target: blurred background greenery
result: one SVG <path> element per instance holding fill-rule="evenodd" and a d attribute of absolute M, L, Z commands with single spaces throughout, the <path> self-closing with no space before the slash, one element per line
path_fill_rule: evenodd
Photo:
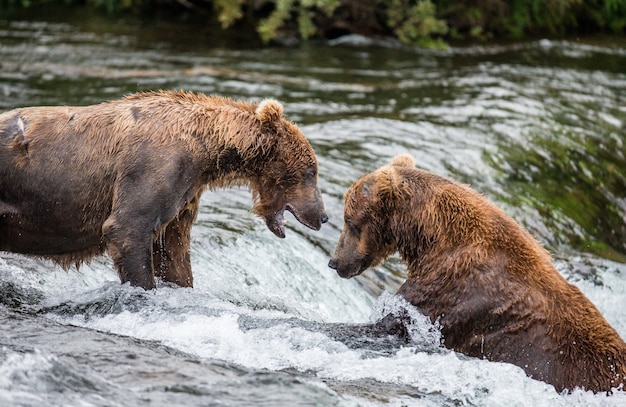
<path fill-rule="evenodd" d="M 541 36 L 566 36 L 604 33 L 623 34 L 626 23 L 626 0 L 394 0 L 19 0 L 0 0 L 0 14 L 9 15 L 19 12 L 22 16 L 30 10 L 55 4 L 66 9 L 80 7 L 92 8 L 113 15 L 135 14 L 142 15 L 159 15 L 183 22 L 180 16 L 190 15 L 219 23 L 224 30 L 235 30 L 244 26 L 255 28 L 260 39 L 265 43 L 277 40 L 324 38 L 335 38 L 348 34 L 360 34 L 368 36 L 393 36 L 404 43 L 430 47 L 445 47 L 452 41 L 482 41 L 510 39 L 522 39 Z"/>

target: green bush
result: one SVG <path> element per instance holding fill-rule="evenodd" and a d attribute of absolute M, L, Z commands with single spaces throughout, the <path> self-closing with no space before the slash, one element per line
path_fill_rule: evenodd
<path fill-rule="evenodd" d="M 448 29 L 447 24 L 442 20 L 436 19 L 436 6 L 429 0 L 418 0 L 415 4 L 411 4 L 412 2 L 404 0 L 391 0 L 386 11 L 388 24 L 398 38 L 403 42 L 409 44 L 413 44 L 431 47 L 441 47 L 445 45 L 441 39 L 433 38 L 434 35 L 443 35 L 447 33 Z"/>
<path fill-rule="evenodd" d="M 404 43 L 432 47 L 445 47 L 444 39 L 475 39 L 484 40 L 497 37 L 521 39 L 531 35 L 561 35 L 599 32 L 624 33 L 626 26 L 626 0 L 0 0 L 0 10 L 33 7 L 40 3 L 87 4 L 112 14 L 132 11 L 137 13 L 150 12 L 161 7 L 201 10 L 215 14 L 223 29 L 228 29 L 244 19 L 253 22 L 262 41 L 266 43 L 285 35 L 296 36 L 305 40 L 317 36 L 338 35 L 342 33 L 362 33 L 370 35 L 392 35 Z"/>

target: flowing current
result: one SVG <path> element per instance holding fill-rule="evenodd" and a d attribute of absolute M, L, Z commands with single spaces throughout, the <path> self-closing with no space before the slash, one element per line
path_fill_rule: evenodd
<path fill-rule="evenodd" d="M 353 181 L 401 153 L 410 153 L 420 167 L 471 185 L 491 199 L 539 238 L 552 253 L 558 270 L 592 300 L 622 337 L 626 335 L 626 44 L 605 39 L 576 42 L 542 40 L 519 44 L 464 48 L 433 52 L 355 37 L 295 46 L 257 47 L 233 38 L 156 23 L 112 23 L 99 19 L 54 20 L 50 15 L 35 21 L 0 19 L 0 111 L 28 105 L 87 105 L 145 90 L 184 89 L 254 101 L 270 97 L 283 101 L 286 117 L 297 122 L 316 150 L 320 166 L 320 185 L 330 220 L 319 232 L 308 230 L 288 214 L 287 238 L 279 241 L 251 211 L 251 194 L 245 189 L 207 191 L 192 236 L 193 290 L 163 285 L 149 292 L 121 284 L 106 256 L 67 272 L 48 262 L 0 252 L 0 406 L 139 406 L 146 405 L 223 406 L 626 406 L 626 393 L 621 390 L 610 396 L 578 391 L 562 396 L 552 386 L 530 379 L 516 366 L 469 358 L 441 347 L 439 330 L 394 294 L 407 273 L 397 256 L 353 279 L 341 279 L 326 265 L 342 228 L 343 194 Z M 357 328 L 388 313 L 409 312 L 413 317 L 408 344 L 392 336 L 374 336 Z"/>

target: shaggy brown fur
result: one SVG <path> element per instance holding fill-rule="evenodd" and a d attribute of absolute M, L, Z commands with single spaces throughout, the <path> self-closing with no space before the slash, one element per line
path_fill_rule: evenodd
<path fill-rule="evenodd" d="M 378 263 L 394 252 L 399 252 L 408 269 L 408 278 L 398 292 L 427 316 L 441 324 L 445 346 L 461 353 L 494 361 L 513 363 L 523 368 L 530 377 L 550 383 L 559 391 L 578 387 L 597 392 L 606 392 L 625 383 L 626 371 L 626 344 L 579 289 L 567 282 L 555 268 L 547 251 L 523 228 L 485 198 L 468 187 L 414 167 L 413 159 L 405 155 L 396 158 L 390 164 L 364 176 L 351 187 L 345 196 L 345 224 L 333 257 L 328 264 L 342 277 L 349 278 Z"/>
<path fill-rule="evenodd" d="M 0 250 L 45 257 L 53 260 L 65 267 L 80 263 L 106 251 L 113 259 L 121 280 L 148 289 L 155 287 L 154 275 L 183 286 L 193 286 L 189 254 L 190 230 L 197 214 L 200 196 L 206 187 L 215 188 L 242 185 L 250 186 L 255 202 L 253 211 L 264 218 L 269 229 L 279 237 L 285 237 L 283 213 L 286 208 L 304 225 L 317 230 L 327 219 L 317 182 L 317 161 L 312 148 L 297 126 L 282 117 L 282 105 L 272 99 L 256 104 L 190 93 L 163 91 L 131 95 L 123 99 L 86 107 L 34 107 L 18 109 L 0 114 Z"/>

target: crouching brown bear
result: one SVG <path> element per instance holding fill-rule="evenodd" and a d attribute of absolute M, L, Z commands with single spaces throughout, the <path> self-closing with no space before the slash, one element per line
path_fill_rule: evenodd
<path fill-rule="evenodd" d="M 327 219 L 317 181 L 318 164 L 313 149 L 298 127 L 284 118 L 282 105 L 274 100 L 251 103 L 185 92 L 159 91 L 132 95 L 119 100 L 83 107 L 31 107 L 17 109 L 0 114 L 0 250 L 49 258 L 66 268 L 106 252 L 112 257 L 121 281 L 148 289 L 155 288 L 155 276 L 182 286 L 193 286 L 190 258 L 190 231 L 197 214 L 200 196 L 205 189 L 242 185 L 250 187 L 254 200 L 253 211 L 263 217 L 269 229 L 281 239 L 285 236 L 283 213 L 287 209 L 304 225 L 317 231 Z"/>
<path fill-rule="evenodd" d="M 398 251 L 408 268 L 407 279 L 398 292 L 434 322 L 439 321 L 445 346 L 466 355 L 519 365 L 530 377 L 550 383 L 560 392 L 578 387 L 596 392 L 607 392 L 626 383 L 626 344 L 579 289 L 567 282 L 552 265 L 550 256 L 538 241 L 512 219 L 482 196 L 468 187 L 414 167 L 411 156 L 402 155 L 395 158 L 390 164 L 364 176 L 350 187 L 345 197 L 345 223 L 330 265 L 343 278 L 354 277 Z"/>

